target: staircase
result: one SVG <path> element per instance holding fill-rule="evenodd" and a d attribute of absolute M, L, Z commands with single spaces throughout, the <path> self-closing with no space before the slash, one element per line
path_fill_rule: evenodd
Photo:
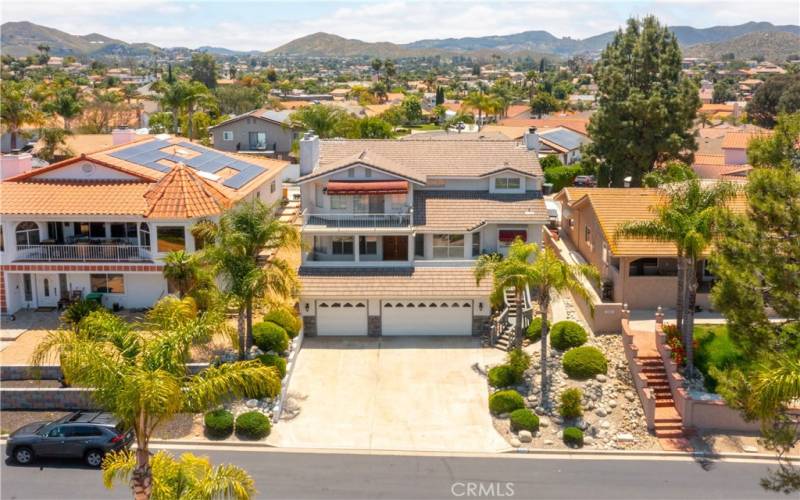
<path fill-rule="evenodd" d="M 667 439 L 677 439 L 685 437 L 682 426 L 682 420 L 675 406 L 661 356 L 654 355 L 638 357 L 642 364 L 642 372 L 646 378 L 647 387 L 651 389 L 655 397 L 655 410 L 654 429 L 656 437 Z"/>

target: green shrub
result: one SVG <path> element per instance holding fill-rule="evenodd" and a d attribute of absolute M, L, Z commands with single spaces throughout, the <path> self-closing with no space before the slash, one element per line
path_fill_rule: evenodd
<path fill-rule="evenodd" d="M 77 325 L 92 312 L 103 309 L 102 305 L 93 300 L 82 299 L 70 304 L 64 311 L 60 317 L 61 321 L 73 327 Z"/>
<path fill-rule="evenodd" d="M 582 416 L 583 410 L 581 402 L 583 396 L 581 390 L 577 388 L 571 388 L 564 391 L 560 396 L 559 414 L 564 418 L 577 418 Z"/>
<path fill-rule="evenodd" d="M 269 435 L 271 428 L 270 420 L 264 415 L 257 411 L 251 411 L 239 415 L 236 419 L 235 425 L 236 429 L 236 433 L 238 437 L 248 439 L 261 439 Z"/>
<path fill-rule="evenodd" d="M 523 430 L 527 430 L 531 432 L 536 432 L 539 428 L 539 417 L 529 409 L 523 408 L 512 411 L 510 414 L 510 419 L 511 429 L 515 431 Z"/>
<path fill-rule="evenodd" d="M 232 413 L 224 409 L 218 409 L 206 413 L 204 417 L 204 422 L 207 435 L 213 438 L 226 438 L 232 434 L 234 427 L 234 419 Z"/>
<path fill-rule="evenodd" d="M 531 342 L 536 342 L 540 340 L 541 336 L 542 318 L 540 317 L 535 317 L 531 322 L 528 327 L 526 333 L 526 338 Z M 548 326 L 550 326 L 550 322 L 547 322 Z"/>
<path fill-rule="evenodd" d="M 298 335 L 301 328 L 301 321 L 294 311 L 288 308 L 282 307 L 271 310 L 263 319 L 263 321 L 275 323 L 286 331 L 290 338 L 294 338 Z"/>
<path fill-rule="evenodd" d="M 281 379 L 286 376 L 286 371 L 287 363 L 286 359 L 278 355 L 272 354 L 264 354 L 257 357 L 264 365 L 268 366 L 272 366 L 276 367 L 279 373 Z"/>
<path fill-rule="evenodd" d="M 264 352 L 271 352 L 282 353 L 287 350 L 289 343 L 289 336 L 283 327 L 271 322 L 261 322 L 253 325 L 253 339 L 256 346 Z"/>
<path fill-rule="evenodd" d="M 531 357 L 521 349 L 515 349 L 507 353 L 506 361 L 514 376 L 515 383 L 518 383 L 522 381 L 526 370 L 530 367 Z"/>
<path fill-rule="evenodd" d="M 563 166 L 563 164 L 559 158 L 555 155 L 547 155 L 540 159 L 540 165 L 543 170 L 547 170 L 549 169 Z"/>
<path fill-rule="evenodd" d="M 562 166 L 549 168 L 544 170 L 545 178 L 545 182 L 549 183 L 553 185 L 552 189 L 554 193 L 566 187 L 571 186 L 576 176 L 582 174 L 582 169 L 580 165 L 575 165 L 571 166 Z"/>
<path fill-rule="evenodd" d="M 501 365 L 495 366 L 489 369 L 488 374 L 488 379 L 489 383 L 492 387 L 499 388 L 507 387 L 515 384 L 515 375 L 510 365 Z"/>
<path fill-rule="evenodd" d="M 106 336 L 110 333 L 118 333 L 122 334 L 131 330 L 131 324 L 119 316 L 108 310 L 103 308 L 99 308 L 89 313 L 81 319 L 77 326 L 82 336 L 89 338 L 96 338 L 100 336 Z"/>
<path fill-rule="evenodd" d="M 490 411 L 494 414 L 498 414 L 509 413 L 513 411 L 524 407 L 524 401 L 522 396 L 515 390 L 504 390 L 493 393 L 489 397 L 489 405 Z"/>
<path fill-rule="evenodd" d="M 561 321 L 554 324 L 550 336 L 550 345 L 555 349 L 563 351 L 574 347 L 578 347 L 584 344 L 588 338 L 587 333 L 583 327 L 577 323 L 572 321 Z"/>
<path fill-rule="evenodd" d="M 564 370 L 570 378 L 579 379 L 584 379 L 593 377 L 598 374 L 605 374 L 607 371 L 607 360 L 601 351 L 594 347 L 590 346 L 581 346 L 567 351 L 562 360 L 562 365 Z"/>
<path fill-rule="evenodd" d="M 730 338 L 727 327 L 723 325 L 702 325 L 694 328 L 694 339 L 696 343 L 694 362 L 697 368 L 704 374 L 706 389 L 711 392 L 715 392 L 719 381 L 720 374 L 733 367 L 741 367 L 746 361 L 746 357 Z"/>
<path fill-rule="evenodd" d="M 563 432 L 563 440 L 565 444 L 573 446 L 582 447 L 583 445 L 583 431 L 576 427 L 566 427 Z"/>

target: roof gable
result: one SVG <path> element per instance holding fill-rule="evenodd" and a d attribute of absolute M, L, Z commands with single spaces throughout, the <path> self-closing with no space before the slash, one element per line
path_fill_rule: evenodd
<path fill-rule="evenodd" d="M 231 205 L 230 200 L 215 187 L 192 170 L 183 164 L 178 164 L 165 176 L 151 187 L 144 196 L 148 206 L 144 216 L 151 218 L 195 218 L 219 214 Z"/>
<path fill-rule="evenodd" d="M 353 155 L 328 164 L 312 173 L 299 179 L 300 184 L 319 177 L 328 175 L 357 166 L 362 166 L 374 169 L 389 175 L 403 178 L 420 185 L 425 184 L 427 180 L 424 175 L 420 175 L 412 170 L 397 162 L 389 159 L 369 150 L 363 150 Z"/>

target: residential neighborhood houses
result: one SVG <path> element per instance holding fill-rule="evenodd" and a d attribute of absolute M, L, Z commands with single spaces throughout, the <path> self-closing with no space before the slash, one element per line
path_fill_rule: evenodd
<path fill-rule="evenodd" d="M 225 49 L 206 39 L 200 49 L 125 42 L 97 34 L 75 35 L 23 20 L 3 24 L 0 214 L 0 440 L 6 456 L 0 486 L 15 498 L 56 497 L 54 468 L 75 473 L 77 496 L 92 498 L 129 489 L 135 498 L 229 498 L 338 496 L 403 498 L 456 496 L 463 473 L 458 455 L 467 453 L 490 483 L 509 484 L 521 497 L 585 497 L 592 491 L 585 477 L 606 477 L 615 497 L 702 497 L 695 458 L 724 459 L 703 470 L 703 480 L 727 497 L 797 492 L 800 454 L 800 371 L 800 246 L 800 55 L 786 46 L 800 41 L 800 27 L 757 23 L 705 29 L 669 26 L 652 14 L 619 21 L 618 29 L 584 40 L 541 32 L 375 43 L 318 32 L 266 51 Z M 449 472 L 427 492 L 420 461 L 406 477 L 395 460 L 443 459 Z M 534 475 L 529 455 L 567 471 L 580 462 L 573 479 L 551 489 Z M 672 477 L 671 463 L 686 465 L 685 484 L 638 478 Z M 211 13 L 216 2 L 191 8 Z"/>

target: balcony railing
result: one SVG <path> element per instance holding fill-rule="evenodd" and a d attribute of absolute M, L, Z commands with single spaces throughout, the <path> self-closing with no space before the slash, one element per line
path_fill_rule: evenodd
<path fill-rule="evenodd" d="M 311 213 L 303 212 L 303 226 L 314 226 L 335 229 L 342 228 L 346 229 L 369 228 L 402 228 L 409 227 L 411 223 L 411 213 L 375 214 L 347 214 L 325 213 Z"/>
<path fill-rule="evenodd" d="M 17 245 L 16 261 L 45 261 L 86 262 L 132 262 L 153 261 L 150 252 L 146 247 L 130 245 L 79 245 Z"/>

